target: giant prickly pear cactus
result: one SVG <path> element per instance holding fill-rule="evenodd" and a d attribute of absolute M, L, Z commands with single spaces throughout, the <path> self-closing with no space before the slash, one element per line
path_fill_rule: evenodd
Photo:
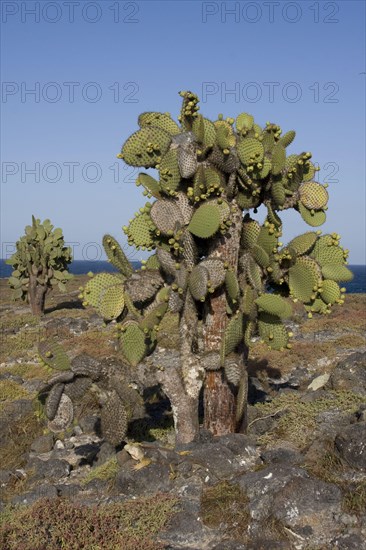
<path fill-rule="evenodd" d="M 9 281 L 15 299 L 27 300 L 30 304 L 33 315 L 40 315 L 44 313 L 45 300 L 47 292 L 57 285 L 60 291 L 66 291 L 65 282 L 73 276 L 67 272 L 68 265 L 71 261 L 71 249 L 65 246 L 62 230 L 53 226 L 49 220 L 42 222 L 32 215 L 32 225 L 26 226 L 25 233 L 16 244 L 16 251 L 6 263 L 12 265 L 13 271 Z"/>
<path fill-rule="evenodd" d="M 128 138 L 118 156 L 129 165 L 156 169 L 157 177 L 144 172 L 139 174 L 136 183 L 152 201 L 146 203 L 124 229 L 129 244 L 143 250 L 154 251 L 143 270 L 131 276 L 126 270 L 125 263 L 114 240 L 107 236 L 103 243 L 114 250 L 114 256 L 106 249 L 108 256 L 121 269 L 123 280 L 123 296 L 114 291 L 115 281 L 103 282 L 105 290 L 95 298 L 93 279 L 85 293 L 100 304 L 111 301 L 104 307 L 122 322 L 121 345 L 127 359 L 136 364 L 156 346 L 157 363 L 164 389 L 172 402 L 176 423 L 180 427 L 179 440 L 187 441 L 193 438 L 198 427 L 197 404 L 200 387 L 204 384 L 205 426 L 216 434 L 243 429 L 247 390 L 245 362 L 252 336 L 258 333 L 271 349 L 282 350 L 291 347 L 285 321 L 291 314 L 291 301 L 301 301 L 309 313 L 328 313 L 334 304 L 343 304 L 344 290 L 338 283 L 352 279 L 352 274 L 346 266 L 347 252 L 339 245 L 339 234 L 322 235 L 320 230 L 311 230 L 297 237 L 285 246 L 280 241 L 282 230 L 281 212 L 290 208 L 297 210 L 302 219 L 314 229 L 325 221 L 328 197 L 327 186 L 313 181 L 317 168 L 311 161 L 311 153 L 287 154 L 287 148 L 295 138 L 294 130 L 283 134 L 279 125 L 268 123 L 261 128 L 247 112 L 225 120 L 221 114 L 214 122 L 199 114 L 198 97 L 190 92 L 181 92 L 183 103 L 178 124 L 166 113 L 149 112 L 141 114 L 138 120 L 140 129 Z M 180 320 L 180 376 L 164 365 L 159 348 L 159 323 L 164 316 L 173 320 L 177 314 Z M 263 204 L 267 211 L 265 222 L 261 224 L 251 216 Z"/>

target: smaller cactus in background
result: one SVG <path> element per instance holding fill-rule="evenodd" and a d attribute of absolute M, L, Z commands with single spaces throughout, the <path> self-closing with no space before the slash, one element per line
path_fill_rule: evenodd
<path fill-rule="evenodd" d="M 33 314 L 40 315 L 44 313 L 46 293 L 57 285 L 60 291 L 66 291 L 65 282 L 73 277 L 66 269 L 72 258 L 70 248 L 65 246 L 62 230 L 53 226 L 49 220 L 41 221 L 32 216 L 32 225 L 25 228 L 25 233 L 16 244 L 16 251 L 6 263 L 13 266 L 13 272 L 8 282 L 13 290 L 13 299 L 21 299 L 29 302 Z"/>

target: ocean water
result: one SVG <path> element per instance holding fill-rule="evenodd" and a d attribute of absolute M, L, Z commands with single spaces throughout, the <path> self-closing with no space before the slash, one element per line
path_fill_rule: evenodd
<path fill-rule="evenodd" d="M 97 273 L 104 271 L 110 272 L 114 272 L 118 271 L 108 262 L 104 261 L 91 261 L 75 260 L 70 265 L 69 271 L 75 275 L 86 274 L 90 271 Z M 346 287 L 348 293 L 366 293 L 366 265 L 350 265 L 349 268 L 354 274 L 354 279 L 350 282 L 342 284 L 342 286 Z M 0 278 L 8 277 L 11 275 L 12 267 L 6 264 L 5 265 L 5 260 L 0 260 Z M 133 261 L 132 264 L 134 268 L 138 268 L 141 266 L 140 262 Z"/>

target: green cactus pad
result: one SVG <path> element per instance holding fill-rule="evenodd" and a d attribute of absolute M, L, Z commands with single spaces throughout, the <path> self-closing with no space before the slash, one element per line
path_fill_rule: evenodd
<path fill-rule="evenodd" d="M 98 308 L 100 315 L 106 320 L 110 320 L 115 319 L 120 316 L 125 306 L 124 291 L 123 287 L 120 283 L 119 285 L 111 286 L 103 290 L 100 294 Z"/>
<path fill-rule="evenodd" d="M 276 208 L 283 206 L 285 202 L 286 198 L 285 188 L 284 187 L 282 181 L 276 181 L 272 183 L 271 189 L 271 193 L 274 204 Z"/>
<path fill-rule="evenodd" d="M 264 312 L 260 312 L 258 316 L 258 328 L 260 336 L 268 346 L 272 349 L 277 350 L 281 350 L 287 347 L 288 341 L 288 335 L 287 331 L 285 327 L 282 323 L 280 318 L 274 315 Z"/>
<path fill-rule="evenodd" d="M 197 95 L 189 91 L 181 91 L 180 94 L 183 98 L 181 111 L 179 119 L 181 123 L 182 127 L 184 131 L 191 131 L 192 129 L 193 123 L 198 116 L 198 108 L 199 99 Z"/>
<path fill-rule="evenodd" d="M 237 152 L 240 162 L 245 166 L 253 164 L 262 162 L 264 155 L 264 148 L 261 142 L 254 138 L 245 138 L 240 140 L 237 146 Z"/>
<path fill-rule="evenodd" d="M 253 288 L 248 284 L 247 283 L 242 291 L 241 308 L 242 312 L 246 315 L 251 316 L 254 311 L 255 307 L 255 300 L 257 296 L 257 294 Z"/>
<path fill-rule="evenodd" d="M 248 191 L 241 191 L 239 192 L 238 192 L 235 198 L 236 202 L 240 209 L 244 210 L 248 210 L 252 208 L 256 208 L 260 203 L 260 199 L 257 195 L 253 195 L 252 192 Z"/>
<path fill-rule="evenodd" d="M 238 300 L 240 291 L 239 283 L 236 275 L 234 271 L 230 269 L 226 271 L 225 280 L 225 284 L 227 292 L 231 300 Z"/>
<path fill-rule="evenodd" d="M 344 265 L 345 261 L 344 251 L 336 242 L 330 235 L 324 235 L 318 239 L 310 255 L 321 265 L 328 264 L 335 264 Z"/>
<path fill-rule="evenodd" d="M 276 233 L 273 227 L 272 229 L 270 225 L 266 226 L 265 223 L 261 228 L 258 237 L 257 241 L 257 245 L 261 246 L 267 253 L 269 255 L 271 255 L 278 244 L 278 238 L 276 237 Z"/>
<path fill-rule="evenodd" d="M 239 344 L 243 339 L 244 332 L 243 321 L 243 314 L 239 312 L 232 318 L 231 318 L 225 330 L 223 337 L 220 351 L 221 365 L 224 366 L 225 362 L 225 357 L 236 350 L 236 349 Z"/>
<path fill-rule="evenodd" d="M 297 255 L 302 255 L 308 253 L 312 248 L 318 239 L 318 235 L 314 232 L 308 232 L 296 237 L 288 243 L 287 247 L 293 249 Z"/>
<path fill-rule="evenodd" d="M 272 154 L 272 174 L 274 175 L 278 175 L 285 168 L 286 164 L 286 152 L 285 148 L 281 143 L 277 143 L 273 149 Z"/>
<path fill-rule="evenodd" d="M 332 263 L 327 263 L 322 266 L 322 273 L 325 279 L 330 279 L 334 281 L 343 282 L 349 282 L 354 278 L 353 274 L 346 266 Z"/>
<path fill-rule="evenodd" d="M 325 314 L 330 313 L 330 308 L 331 306 L 326 303 L 320 298 L 316 298 L 316 299 L 312 301 L 307 304 L 304 304 L 305 310 L 312 313 L 314 312 L 316 313 Z"/>
<path fill-rule="evenodd" d="M 304 165 L 302 172 L 302 180 L 305 182 L 310 181 L 313 179 L 316 172 L 316 169 L 314 165 L 311 161 L 307 161 Z"/>
<path fill-rule="evenodd" d="M 178 188 L 181 181 L 181 176 L 179 168 L 177 149 L 171 149 L 164 155 L 159 165 L 160 183 L 161 190 L 165 193 L 168 194 L 174 193 Z"/>
<path fill-rule="evenodd" d="M 124 278 L 119 275 L 108 273 L 99 273 L 92 277 L 86 284 L 83 290 L 84 299 L 87 303 L 93 307 L 98 307 L 101 292 L 110 286 L 112 286 L 123 283 Z"/>
<path fill-rule="evenodd" d="M 179 134 L 181 130 L 175 121 L 171 117 L 168 113 L 150 112 L 146 112 L 141 114 L 138 118 L 138 123 L 141 128 L 152 126 L 157 127 L 162 129 L 172 136 Z"/>
<path fill-rule="evenodd" d="M 139 324 L 140 327 L 144 332 L 153 330 L 157 326 L 158 326 L 166 312 L 168 308 L 168 303 L 165 302 L 160 304 L 147 314 Z"/>
<path fill-rule="evenodd" d="M 253 335 L 255 327 L 255 325 L 254 321 L 250 320 L 248 320 L 245 326 L 244 337 L 244 344 L 248 347 L 252 345 L 251 339 Z"/>
<path fill-rule="evenodd" d="M 66 353 L 63 348 L 58 342 L 50 340 L 44 340 L 39 343 L 38 347 L 38 351 L 39 355 L 43 362 L 53 369 L 58 370 L 68 370 L 71 366 L 70 361 Z"/>
<path fill-rule="evenodd" d="M 286 318 L 290 317 L 292 313 L 292 309 L 290 304 L 286 300 L 280 296 L 273 294 L 263 294 L 255 300 L 256 303 L 259 309 L 271 314 L 277 316 L 281 318 Z"/>
<path fill-rule="evenodd" d="M 261 291 L 263 286 L 262 279 L 262 272 L 260 268 L 252 257 L 249 257 L 246 269 L 246 276 L 248 281 L 255 290 Z"/>
<path fill-rule="evenodd" d="M 267 208 L 267 217 L 268 221 L 274 225 L 276 229 L 280 229 L 282 225 L 282 223 L 281 219 L 278 215 L 275 210 L 273 210 L 271 205 L 272 204 L 268 203 L 266 204 Z"/>
<path fill-rule="evenodd" d="M 319 268 L 317 263 L 306 255 L 298 257 L 294 266 L 290 267 L 288 274 L 290 291 L 294 298 L 296 298 L 304 303 L 311 301 L 311 298 L 314 294 L 315 290 L 319 285 L 321 276 L 319 273 Z"/>
<path fill-rule="evenodd" d="M 146 262 L 145 267 L 147 269 L 159 269 L 161 266 L 157 254 L 155 253 L 150 256 Z"/>
<path fill-rule="evenodd" d="M 239 134 L 248 132 L 248 131 L 252 130 L 254 123 L 254 119 L 252 115 L 246 113 L 242 113 L 236 117 L 236 129 Z"/>
<path fill-rule="evenodd" d="M 321 287 L 320 294 L 323 301 L 327 304 L 333 304 L 340 299 L 341 295 L 341 291 L 339 285 L 333 280 L 324 280 Z"/>
<path fill-rule="evenodd" d="M 299 191 L 300 198 L 301 202 L 307 209 L 312 210 L 310 209 L 320 210 L 324 208 L 327 204 L 329 196 L 324 186 L 315 182 L 306 182 L 300 186 Z"/>
<path fill-rule="evenodd" d="M 216 142 L 216 129 L 214 124 L 210 120 L 199 115 L 193 122 L 192 126 L 192 130 L 196 138 L 199 143 L 203 144 L 204 148 L 211 148 Z"/>
<path fill-rule="evenodd" d="M 122 147 L 123 160 L 130 165 L 140 167 L 154 167 L 159 163 L 162 156 L 168 151 L 171 141 L 171 136 L 165 131 L 160 128 L 152 127 L 145 127 L 131 135 Z"/>
<path fill-rule="evenodd" d="M 147 350 L 145 339 L 145 333 L 142 331 L 137 322 L 129 321 L 122 326 L 122 331 L 120 339 L 121 349 L 123 354 L 126 359 L 133 367 L 137 366 L 146 354 Z"/>
<path fill-rule="evenodd" d="M 207 269 L 200 265 L 198 265 L 193 268 L 188 280 L 188 285 L 191 293 L 194 299 L 198 301 L 200 300 L 204 300 L 207 294 L 207 284 L 209 280 L 209 273 Z"/>
<path fill-rule="evenodd" d="M 148 193 L 150 195 L 156 198 L 161 198 L 160 187 L 160 185 L 158 181 L 154 178 L 148 174 L 142 173 L 140 173 L 137 178 L 136 180 L 136 184 L 137 186 L 142 185 Z"/>
<path fill-rule="evenodd" d="M 175 232 L 177 225 L 182 226 L 184 223 L 183 217 L 179 208 L 177 204 L 170 200 L 166 199 L 162 199 L 154 202 L 150 211 L 150 216 L 154 224 L 159 231 L 164 235 L 171 235 Z"/>
<path fill-rule="evenodd" d="M 103 246 L 107 256 L 110 262 L 120 271 L 123 276 L 127 277 L 131 275 L 133 271 L 133 269 L 130 263 L 122 249 L 117 241 L 112 236 L 107 234 L 103 238 Z"/>
<path fill-rule="evenodd" d="M 316 211 L 307 209 L 300 201 L 298 207 L 300 213 L 304 221 L 309 225 L 313 227 L 317 227 L 323 224 L 326 220 L 326 215 L 324 211 L 320 210 Z"/>
<path fill-rule="evenodd" d="M 214 123 L 216 130 L 216 140 L 218 145 L 222 150 L 227 149 L 234 147 L 236 143 L 236 139 L 231 125 L 227 121 L 219 120 Z"/>
<path fill-rule="evenodd" d="M 282 145 L 282 146 L 286 148 L 287 147 L 294 141 L 296 134 L 296 132 L 292 130 L 290 131 L 289 131 L 281 137 L 278 143 Z"/>
<path fill-rule="evenodd" d="M 213 236 L 218 230 L 220 225 L 220 211 L 215 205 L 211 204 L 204 204 L 195 211 L 193 215 L 190 223 L 188 229 L 192 234 L 200 238 L 209 238 Z"/>
<path fill-rule="evenodd" d="M 260 224 L 255 220 L 251 219 L 249 215 L 246 215 L 243 220 L 241 236 L 241 246 L 245 249 L 251 249 L 256 243 L 261 230 Z"/>
<path fill-rule="evenodd" d="M 144 212 L 145 213 L 139 213 L 133 218 L 128 227 L 126 231 L 125 231 L 128 237 L 129 243 L 133 244 L 137 247 L 153 248 L 155 245 L 155 227 L 148 213 Z"/>
<path fill-rule="evenodd" d="M 109 443 L 115 446 L 121 443 L 124 439 L 127 433 L 128 421 L 127 412 L 125 407 L 117 392 L 114 390 L 110 392 L 106 401 L 103 405 L 101 413 L 101 431 L 104 439 Z"/>
<path fill-rule="evenodd" d="M 258 245 L 254 245 L 251 250 L 251 253 L 257 264 L 264 268 L 268 267 L 270 263 L 269 255 L 267 253 L 262 247 Z"/>

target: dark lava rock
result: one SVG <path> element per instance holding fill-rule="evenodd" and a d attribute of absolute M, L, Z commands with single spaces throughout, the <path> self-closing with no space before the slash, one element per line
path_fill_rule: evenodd
<path fill-rule="evenodd" d="M 366 422 L 358 422 L 360 423 L 353 424 L 342 429 L 337 435 L 335 439 L 335 447 L 340 455 L 352 468 L 361 469 L 366 469 Z"/>
<path fill-rule="evenodd" d="M 98 434 L 100 431 L 100 419 L 98 416 L 94 415 L 85 415 L 87 416 L 82 416 L 78 421 L 80 427 L 84 433 L 91 434 Z"/>
<path fill-rule="evenodd" d="M 173 485 L 170 476 L 171 471 L 167 464 L 153 463 L 138 470 L 132 470 L 128 468 L 122 468 L 116 476 L 115 487 L 124 494 L 130 496 L 134 496 L 152 494 L 171 490 Z"/>
<path fill-rule="evenodd" d="M 332 372 L 329 380 L 327 386 L 332 389 L 343 390 L 351 390 L 356 393 L 366 395 L 366 352 L 357 352 L 350 355 L 337 364 Z"/>
<path fill-rule="evenodd" d="M 12 474 L 13 473 L 9 470 L 0 470 L 0 487 L 5 485 L 10 481 Z"/>
<path fill-rule="evenodd" d="M 78 496 L 78 495 L 82 489 L 78 484 L 60 484 L 56 485 L 57 490 L 60 497 L 68 498 L 72 499 Z"/>
<path fill-rule="evenodd" d="M 67 461 L 63 460 L 56 459 L 52 459 L 45 461 L 36 457 L 30 459 L 27 464 L 26 469 L 32 471 L 32 480 L 49 479 L 58 480 L 65 477 L 69 476 L 70 470 L 70 465 Z"/>
<path fill-rule="evenodd" d="M 44 484 L 46 485 L 41 485 L 37 487 L 34 491 L 30 491 L 24 494 L 15 496 L 12 500 L 12 504 L 22 504 L 27 505 L 31 504 L 35 502 L 39 499 L 48 498 L 58 498 L 58 493 L 57 489 L 54 485 Z"/>
<path fill-rule="evenodd" d="M 237 541 L 224 540 L 219 543 L 212 546 L 210 550 L 247 550 L 248 546 L 241 543 Z"/>
<path fill-rule="evenodd" d="M 261 458 L 265 464 L 283 464 L 289 466 L 294 466 L 303 465 L 305 460 L 302 454 L 297 450 L 287 446 L 279 446 L 274 448 L 268 449 L 261 453 Z"/>
<path fill-rule="evenodd" d="M 364 538 L 360 535 L 356 534 L 345 534 L 332 541 L 333 547 L 342 550 L 366 550 L 366 542 Z"/>
<path fill-rule="evenodd" d="M 247 545 L 245 546 L 246 550 L 293 550 L 294 546 L 287 541 L 283 541 L 270 539 L 256 538 L 256 539 L 249 541 Z"/>
<path fill-rule="evenodd" d="M 201 548 L 206 548 L 208 544 L 218 540 L 217 533 L 212 529 L 206 528 L 200 520 L 200 502 L 196 500 L 183 500 L 180 504 L 179 510 L 171 519 L 168 526 L 164 532 L 159 538 L 166 544 L 167 549 L 183 548 L 188 550 L 193 549 L 197 550 Z"/>
<path fill-rule="evenodd" d="M 31 445 L 31 452 L 40 454 L 45 453 L 46 453 L 52 450 L 54 443 L 54 435 L 52 434 L 47 434 L 39 437 L 34 440 Z"/>
<path fill-rule="evenodd" d="M 97 455 L 95 463 L 97 467 L 103 464 L 116 455 L 116 450 L 114 446 L 110 443 L 108 442 L 103 442 Z"/>
<path fill-rule="evenodd" d="M 279 520 L 286 526 L 291 528 L 294 532 L 306 538 L 306 540 L 315 544 L 330 542 L 329 537 L 333 537 L 340 529 L 339 523 L 334 517 L 341 512 L 342 496 L 342 492 L 336 485 L 324 482 L 318 479 L 306 478 L 297 477 L 289 481 L 283 489 L 275 494 L 273 500 L 271 508 L 272 515 Z"/>

